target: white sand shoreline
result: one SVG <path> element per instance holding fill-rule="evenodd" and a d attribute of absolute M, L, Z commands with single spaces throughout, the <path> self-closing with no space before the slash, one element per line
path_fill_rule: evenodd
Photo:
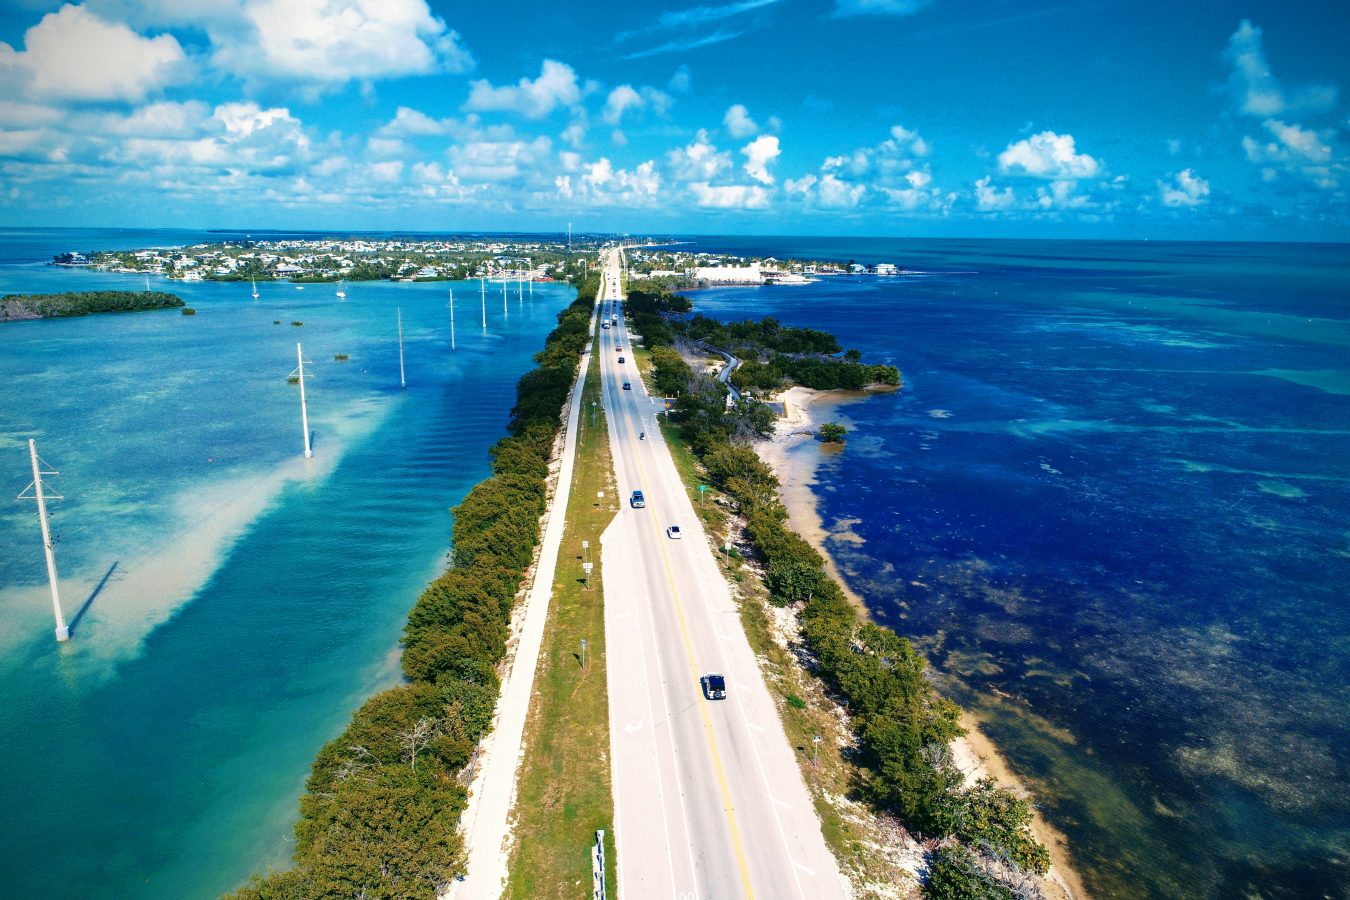
<path fill-rule="evenodd" d="M 829 540 L 837 534 L 825 525 L 814 489 L 822 453 L 842 452 L 816 443 L 814 435 L 821 423 L 835 420 L 836 409 L 866 399 L 879 391 L 821 391 L 795 386 L 781 396 L 788 416 L 779 420 L 773 437 L 754 446 L 763 461 L 772 468 L 780 481 L 780 496 L 788 512 L 788 525 L 823 554 L 827 571 L 864 615 L 870 618 L 870 612 L 862 596 L 849 587 L 829 549 Z M 951 749 L 954 761 L 969 783 L 987 777 L 1025 797 L 1031 794 L 1015 775 L 993 742 L 980 730 L 978 720 L 967 712 L 960 721 L 968 734 L 953 741 Z M 1050 850 L 1052 866 L 1044 885 L 1047 897 L 1057 900 L 1080 900 L 1089 896 L 1070 860 L 1066 838 L 1036 813 L 1032 825 L 1033 834 Z M 815 449 L 803 447 L 809 442 Z"/>

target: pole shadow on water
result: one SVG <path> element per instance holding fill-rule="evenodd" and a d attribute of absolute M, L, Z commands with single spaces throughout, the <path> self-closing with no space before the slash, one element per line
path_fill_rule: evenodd
<path fill-rule="evenodd" d="M 74 635 L 80 622 L 110 579 L 121 561 L 114 561 L 108 570 L 69 623 L 69 632 Z"/>

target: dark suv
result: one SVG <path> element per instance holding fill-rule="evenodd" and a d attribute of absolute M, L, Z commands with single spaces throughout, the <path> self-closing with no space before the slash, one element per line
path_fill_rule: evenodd
<path fill-rule="evenodd" d="M 726 685 L 724 676 L 717 673 L 710 673 L 701 677 L 701 683 L 705 697 L 709 700 L 724 700 L 726 697 Z"/>

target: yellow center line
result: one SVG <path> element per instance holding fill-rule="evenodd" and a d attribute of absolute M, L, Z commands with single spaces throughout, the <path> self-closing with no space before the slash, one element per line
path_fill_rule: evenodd
<path fill-rule="evenodd" d="M 727 782 L 707 704 L 699 703 L 705 734 L 711 753 L 721 796 L 731 830 L 733 847 L 746 897 L 754 897 L 747 861 Z M 673 576 L 673 570 L 665 542 L 658 538 L 658 545 L 665 570 L 665 576 L 672 593 L 675 610 L 688 665 L 693 676 L 698 680 L 701 676 L 693 651 L 680 593 Z M 639 454 L 635 453 L 634 457 L 643 483 L 647 481 L 645 467 Z M 629 415 L 624 415 L 624 423 L 632 436 L 635 429 Z"/>

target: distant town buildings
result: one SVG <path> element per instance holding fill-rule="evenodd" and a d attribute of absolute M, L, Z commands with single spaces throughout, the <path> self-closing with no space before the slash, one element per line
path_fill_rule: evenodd
<path fill-rule="evenodd" d="M 821 277 L 870 274 L 884 276 L 900 275 L 903 270 L 893 263 L 880 263 L 871 267 L 851 261 L 845 262 L 826 260 L 780 260 L 772 256 L 743 258 L 727 254 L 684 251 L 666 247 L 631 247 L 626 253 L 630 273 L 635 277 L 672 281 L 678 285 L 748 285 L 769 284 L 790 285 L 807 284 Z"/>
<path fill-rule="evenodd" d="M 104 271 L 157 275 L 187 281 L 216 280 L 264 280 L 283 279 L 317 281 L 389 279 L 414 281 L 471 278 L 554 280 L 571 258 L 564 244 L 548 241 L 462 240 L 422 240 L 318 239 L 232 242 L 184 247 L 102 252 L 88 256 L 75 252 L 58 255 L 52 262 L 59 265 L 86 265 Z"/>

